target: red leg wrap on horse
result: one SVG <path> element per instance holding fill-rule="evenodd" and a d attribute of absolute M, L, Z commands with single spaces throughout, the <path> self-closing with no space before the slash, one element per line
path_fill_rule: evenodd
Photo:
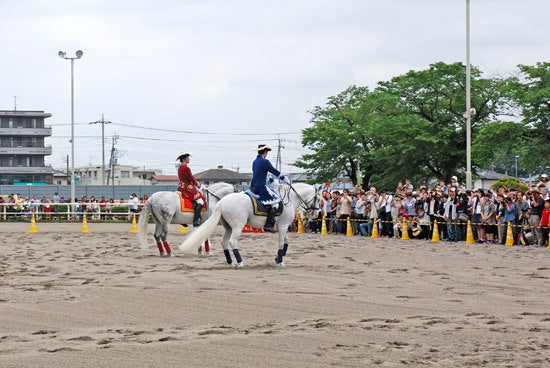
<path fill-rule="evenodd" d="M 157 242 L 157 246 L 158 248 L 160 253 L 163 253 L 164 251 L 163 247 L 162 242 Z"/>
<path fill-rule="evenodd" d="M 170 254 L 171 253 L 171 249 L 167 241 L 164 241 L 164 247 L 167 254 Z"/>
<path fill-rule="evenodd" d="M 205 243 L 205 252 L 209 252 L 210 250 L 209 240 L 206 240 Z"/>

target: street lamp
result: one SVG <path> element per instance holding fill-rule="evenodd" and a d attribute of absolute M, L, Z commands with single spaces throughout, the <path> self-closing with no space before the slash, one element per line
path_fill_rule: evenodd
<path fill-rule="evenodd" d="M 470 53 L 470 0 L 466 0 L 466 111 L 464 115 L 466 119 L 466 189 L 472 189 L 472 180 L 471 157 L 471 117 L 472 113 L 471 102 L 471 88 Z"/>
<path fill-rule="evenodd" d="M 515 158 L 515 175 L 516 179 L 520 179 L 518 177 L 518 161 L 519 155 L 516 155 Z"/>
<path fill-rule="evenodd" d="M 83 51 L 77 49 L 75 57 L 68 57 L 64 51 L 59 51 L 58 53 L 59 57 L 66 60 L 70 60 L 71 64 L 71 141 L 70 139 L 71 145 L 71 194 L 70 201 L 72 204 L 75 199 L 75 169 L 74 165 L 75 161 L 74 156 L 75 158 L 74 132 L 74 59 L 80 59 L 83 55 Z"/>

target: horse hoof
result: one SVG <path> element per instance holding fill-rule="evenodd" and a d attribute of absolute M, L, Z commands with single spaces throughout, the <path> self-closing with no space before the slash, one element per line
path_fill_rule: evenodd
<path fill-rule="evenodd" d="M 278 263 L 277 266 L 281 268 L 285 268 L 287 266 L 283 263 L 285 262 L 280 262 L 282 263 Z"/>
<path fill-rule="evenodd" d="M 239 262 L 241 263 L 236 263 L 236 268 L 243 268 L 243 262 Z"/>

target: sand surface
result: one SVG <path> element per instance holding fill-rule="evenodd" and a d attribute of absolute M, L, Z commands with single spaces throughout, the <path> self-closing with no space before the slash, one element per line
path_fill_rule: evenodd
<path fill-rule="evenodd" d="M 129 224 L 88 224 L 89 233 L 82 234 L 80 224 L 37 224 L 38 233 L 29 234 L 29 224 L 0 224 L 0 367 L 479 367 L 550 367 L 550 249 L 378 239 L 337 235 L 292 234 L 285 268 L 275 267 L 275 234 L 243 234 L 240 245 L 245 267 L 237 270 L 226 265 L 220 243 L 221 227 L 212 237 L 214 255 L 208 256 L 182 255 L 172 258 L 159 257 L 150 231 L 150 247 L 146 252 L 139 249 Z M 170 229 L 170 240 L 175 251 L 186 235 L 174 224 Z"/>

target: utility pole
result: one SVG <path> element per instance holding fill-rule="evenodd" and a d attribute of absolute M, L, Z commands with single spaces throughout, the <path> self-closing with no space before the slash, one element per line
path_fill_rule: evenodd
<path fill-rule="evenodd" d="M 102 116 L 101 120 L 93 122 L 88 123 L 91 124 L 101 124 L 102 128 L 102 176 L 101 174 L 102 180 L 102 184 L 106 186 L 105 177 L 105 147 L 104 149 L 105 141 L 104 130 L 105 124 L 109 124 L 112 122 L 108 121 L 104 121 L 104 114 L 102 114 Z"/>
<path fill-rule="evenodd" d="M 18 110 L 17 109 L 17 95 L 12 96 L 14 97 L 14 111 Z"/>
<path fill-rule="evenodd" d="M 109 177 L 111 178 L 111 182 L 114 188 L 115 180 L 114 181 L 115 177 L 116 155 L 116 150 L 115 146 L 117 141 L 119 137 L 118 135 L 114 135 L 112 138 L 112 146 L 110 160 L 110 168 L 108 174 L 109 174 L 107 180 L 107 185 L 109 185 Z"/>
<path fill-rule="evenodd" d="M 277 150 L 276 165 L 276 169 L 280 171 L 281 171 L 282 166 L 281 153 L 281 149 L 286 147 L 282 146 L 282 139 L 280 138 L 280 134 L 278 134 L 278 143 Z"/>

